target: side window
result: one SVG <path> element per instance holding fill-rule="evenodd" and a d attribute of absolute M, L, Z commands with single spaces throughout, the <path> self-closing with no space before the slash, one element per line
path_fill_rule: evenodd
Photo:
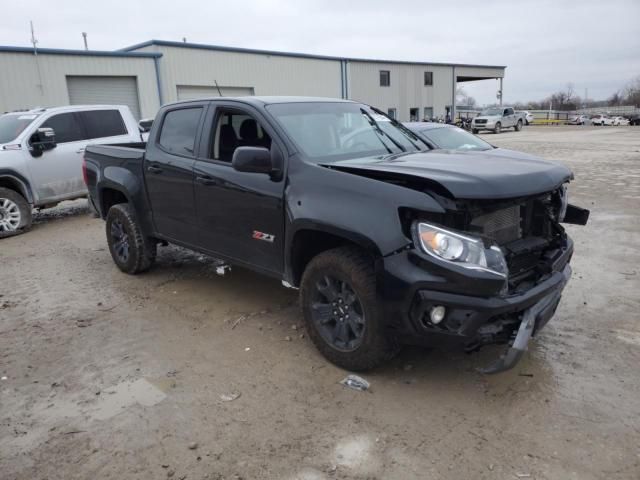
<path fill-rule="evenodd" d="M 243 146 L 264 147 L 270 149 L 271 145 L 271 138 L 257 121 L 249 115 L 243 112 L 236 110 L 227 110 L 223 109 L 218 112 L 217 119 L 214 125 L 214 139 L 209 158 L 226 162 L 231 162 L 235 148 Z"/>
<path fill-rule="evenodd" d="M 59 144 L 84 140 L 84 132 L 76 114 L 72 112 L 68 113 L 64 113 L 52 116 L 43 123 L 40 127 L 51 128 L 54 130 L 57 144 Z"/>
<path fill-rule="evenodd" d="M 513 109 L 511 108 L 507 108 L 506 110 L 505 108 L 504 114 L 505 116 L 509 115 L 513 115 L 514 113 Z"/>
<path fill-rule="evenodd" d="M 195 108 L 186 108 L 169 111 L 165 116 L 163 122 L 159 140 L 159 145 L 169 152 L 181 155 L 194 155 L 196 133 L 202 111 L 201 107 Z"/>
<path fill-rule="evenodd" d="M 80 119 L 84 125 L 87 139 L 93 139 L 123 135 L 127 135 L 127 130 L 119 110 L 91 110 L 89 111 L 79 112 Z"/>

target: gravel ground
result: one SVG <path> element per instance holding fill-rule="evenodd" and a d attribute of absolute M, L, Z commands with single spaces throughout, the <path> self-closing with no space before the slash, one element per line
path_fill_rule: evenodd
<path fill-rule="evenodd" d="M 103 221 L 88 217 L 84 200 L 39 213 L 32 232 L 0 241 L 0 477 L 4 479 L 427 479 L 640 479 L 640 266 L 640 128 L 595 128 L 529 127 L 522 131 L 483 136 L 495 144 L 567 162 L 577 175 L 570 189 L 571 201 L 593 211 L 588 227 L 567 227 L 575 239 L 574 274 L 557 313 L 514 370 L 495 376 L 482 376 L 473 369 L 492 360 L 499 350 L 488 349 L 476 354 L 406 349 L 391 363 L 365 375 L 372 387 L 367 393 L 350 390 L 337 383 L 347 374 L 321 358 L 304 333 L 294 291 L 284 289 L 277 282 L 240 269 L 223 278 L 215 275 L 213 260 L 173 247 L 162 248 L 156 268 L 135 278 L 117 271 L 106 248 Z"/>

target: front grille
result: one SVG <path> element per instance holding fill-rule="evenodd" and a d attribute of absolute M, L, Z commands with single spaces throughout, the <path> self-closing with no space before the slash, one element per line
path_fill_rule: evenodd
<path fill-rule="evenodd" d="M 486 236 L 492 239 L 500 245 L 502 245 L 521 238 L 522 234 L 520 222 L 521 218 L 521 206 L 517 205 L 477 217 L 471 222 L 471 226 L 477 228 Z"/>
<path fill-rule="evenodd" d="M 477 124 L 486 124 L 487 122 L 487 120 L 485 119 L 476 119 L 475 122 Z"/>
<path fill-rule="evenodd" d="M 515 276 L 528 271 L 532 269 L 537 265 L 540 260 L 541 256 L 541 252 L 533 252 L 531 253 L 518 255 L 513 257 L 509 258 L 508 262 L 508 266 L 510 275 Z"/>

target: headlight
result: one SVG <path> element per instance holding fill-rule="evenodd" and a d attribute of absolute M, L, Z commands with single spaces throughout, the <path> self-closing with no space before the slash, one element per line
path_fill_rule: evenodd
<path fill-rule="evenodd" d="M 508 268 L 502 251 L 497 246 L 485 247 L 481 239 L 466 236 L 426 223 L 417 223 L 417 233 L 423 250 L 428 254 L 440 259 L 471 269 L 488 271 L 506 277 L 508 272 Z"/>

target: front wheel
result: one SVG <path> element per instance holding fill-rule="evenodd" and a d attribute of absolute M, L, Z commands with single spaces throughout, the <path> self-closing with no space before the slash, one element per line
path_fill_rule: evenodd
<path fill-rule="evenodd" d="M 472 133 L 474 134 L 478 134 L 479 130 L 477 129 L 472 129 Z"/>
<path fill-rule="evenodd" d="M 109 249 L 115 263 L 120 270 L 129 274 L 135 274 L 148 270 L 156 260 L 156 243 L 144 235 L 132 208 L 128 203 L 113 205 L 108 212 L 106 220 L 106 232 Z"/>
<path fill-rule="evenodd" d="M 519 120 L 518 121 L 514 128 L 517 132 L 521 131 L 522 127 L 522 122 L 523 121 Z"/>
<path fill-rule="evenodd" d="M 358 371 L 371 369 L 394 356 L 399 350 L 397 343 L 385 330 L 383 311 L 376 293 L 376 280 L 372 261 L 366 254 L 354 248 L 348 247 L 341 247 L 324 252 L 313 258 L 306 268 L 301 282 L 300 301 L 308 333 L 316 347 L 329 361 L 347 370 Z"/>
<path fill-rule="evenodd" d="M 500 134 L 501 132 L 501 123 L 498 122 L 495 127 L 494 132 L 496 134 Z"/>
<path fill-rule="evenodd" d="M 32 211 L 31 207 L 27 201 L 22 195 L 15 191 L 10 189 L 0 187 L 0 238 L 8 237 L 22 233 L 28 229 L 32 223 Z"/>

